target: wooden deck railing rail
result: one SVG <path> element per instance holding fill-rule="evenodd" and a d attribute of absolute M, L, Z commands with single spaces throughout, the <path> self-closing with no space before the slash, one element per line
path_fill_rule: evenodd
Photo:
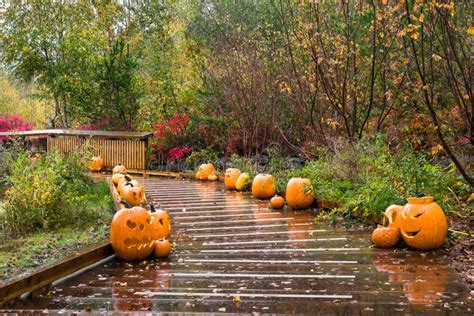
<path fill-rule="evenodd" d="M 15 132 L 1 132 L 0 137 L 21 137 L 27 139 L 35 139 L 46 140 L 46 150 L 50 150 L 54 148 L 65 154 L 78 151 L 83 150 L 87 147 L 91 149 L 94 155 L 100 155 L 104 160 L 106 167 L 110 168 L 119 163 L 123 163 L 128 169 L 143 170 L 147 170 L 147 157 L 148 141 L 152 134 L 148 132 L 136 132 L 102 131 L 68 130 L 54 129 L 48 130 L 19 131 Z"/>

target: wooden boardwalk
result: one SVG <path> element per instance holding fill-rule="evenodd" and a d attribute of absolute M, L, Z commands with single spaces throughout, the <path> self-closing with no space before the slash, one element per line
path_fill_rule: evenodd
<path fill-rule="evenodd" d="M 138 311 L 206 313 L 263 313 L 341 315 L 431 314 L 473 315 L 474 311 L 472 297 L 457 273 L 446 264 L 446 258 L 440 253 L 423 253 L 404 250 L 379 250 L 371 247 L 369 233 L 352 231 L 314 224 L 314 213 L 307 211 L 276 211 L 268 209 L 268 201 L 256 201 L 248 193 L 226 192 L 222 184 L 215 182 L 199 182 L 157 178 L 143 179 L 148 195 L 158 207 L 168 211 L 172 219 L 172 238 L 175 243 L 174 251 L 168 260 L 151 260 L 138 263 L 125 263 L 115 259 L 110 260 L 56 285 L 47 293 L 14 303 L 8 307 L 10 311 L 49 311 L 69 313 L 73 311 L 116 312 Z"/>

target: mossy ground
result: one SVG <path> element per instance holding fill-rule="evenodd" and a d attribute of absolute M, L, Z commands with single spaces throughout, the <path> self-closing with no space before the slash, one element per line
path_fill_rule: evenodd
<path fill-rule="evenodd" d="M 76 227 L 72 226 L 61 228 L 55 231 L 39 232 L 32 235 L 16 239 L 8 240 L 0 244 L 0 281 L 5 281 L 15 277 L 23 275 L 35 269 L 62 259 L 86 248 L 108 239 L 109 229 L 109 225 L 103 225 L 88 227 Z"/>

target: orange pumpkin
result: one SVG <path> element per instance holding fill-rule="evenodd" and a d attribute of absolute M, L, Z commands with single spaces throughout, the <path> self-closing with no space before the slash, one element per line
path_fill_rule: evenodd
<path fill-rule="evenodd" d="M 258 174 L 254 179 L 252 183 L 252 194 L 255 198 L 262 199 L 266 199 L 270 198 L 276 194 L 276 181 L 274 177 L 272 175 L 268 174 Z"/>
<path fill-rule="evenodd" d="M 123 199 L 132 206 L 139 206 L 145 203 L 145 192 L 143 187 L 141 186 L 135 186 L 130 183 L 127 183 L 121 187 L 121 191 L 119 192 L 122 199 Z"/>
<path fill-rule="evenodd" d="M 445 242 L 448 227 L 446 217 L 440 206 L 435 202 L 433 196 L 426 196 L 419 198 L 407 198 L 408 202 L 401 213 L 401 233 L 404 240 L 407 245 L 415 249 L 424 250 L 430 250 L 438 248 Z"/>
<path fill-rule="evenodd" d="M 155 240 L 154 251 L 154 256 L 158 258 L 163 258 L 168 257 L 172 249 L 172 246 L 169 240 L 165 239 Z"/>
<path fill-rule="evenodd" d="M 89 170 L 94 172 L 98 172 L 102 171 L 105 167 L 104 161 L 101 156 L 94 156 L 88 161 L 87 165 Z"/>
<path fill-rule="evenodd" d="M 118 190 L 119 194 L 123 194 L 123 191 L 126 186 L 140 187 L 144 189 L 143 185 L 138 181 L 133 179 L 127 175 L 124 179 L 119 180 L 119 183 L 117 187 L 117 192 Z"/>
<path fill-rule="evenodd" d="M 139 207 L 134 207 L 132 208 L 125 208 L 118 211 L 113 217 L 110 230 L 110 238 L 111 244 L 117 256 L 124 260 L 129 261 L 142 260 L 149 256 L 154 250 L 155 241 L 152 237 L 153 233 L 150 216 L 146 209 Z"/>
<path fill-rule="evenodd" d="M 125 166 L 120 163 L 121 164 L 119 164 L 113 168 L 113 174 L 118 173 L 127 173 L 127 170 Z"/>
<path fill-rule="evenodd" d="M 236 188 L 236 182 L 240 175 L 241 175 L 241 171 L 239 169 L 233 168 L 228 168 L 227 170 L 226 168 L 224 181 L 225 187 L 229 190 L 235 190 Z"/>
<path fill-rule="evenodd" d="M 200 165 L 196 174 L 196 179 L 199 180 L 208 180 L 209 175 L 213 174 L 215 172 L 215 168 L 213 164 L 211 163 L 207 163 L 209 164 L 204 164 Z"/>
<path fill-rule="evenodd" d="M 284 200 L 283 197 L 279 196 L 274 196 L 270 201 L 270 206 L 274 209 L 279 209 L 283 208 L 284 204 Z"/>
<path fill-rule="evenodd" d="M 377 247 L 384 248 L 389 248 L 395 246 L 398 242 L 400 238 L 400 229 L 396 227 L 386 227 L 379 225 L 378 226 L 373 232 L 371 237 L 372 241 Z"/>
<path fill-rule="evenodd" d="M 171 228 L 171 223 L 169 215 L 166 211 L 160 210 L 154 210 L 156 211 L 150 213 L 151 218 L 152 220 L 152 224 L 154 232 L 154 239 L 159 240 L 157 239 L 167 238 L 170 236 Z"/>
<path fill-rule="evenodd" d="M 287 205 L 293 209 L 305 209 L 309 208 L 312 204 L 314 200 L 314 190 L 310 180 L 307 178 L 291 178 L 288 183 L 286 189 L 286 199 Z"/>
<path fill-rule="evenodd" d="M 401 211 L 402 213 L 404 207 L 399 205 L 391 205 L 385 210 L 384 215 L 384 220 L 388 218 L 388 227 L 395 227 L 400 229 L 401 227 L 401 220 L 402 222 Z"/>
<path fill-rule="evenodd" d="M 112 180 L 115 186 L 119 186 L 118 185 L 121 179 L 123 179 L 125 176 L 125 174 L 121 173 L 116 173 L 112 175 Z"/>
<path fill-rule="evenodd" d="M 218 176 L 214 174 L 212 174 L 208 176 L 208 180 L 211 181 L 216 181 L 218 180 Z"/>

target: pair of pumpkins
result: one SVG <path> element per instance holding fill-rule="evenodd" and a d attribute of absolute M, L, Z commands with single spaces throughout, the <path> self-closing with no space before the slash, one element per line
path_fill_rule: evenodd
<path fill-rule="evenodd" d="M 105 164 L 103 158 L 100 156 L 94 156 L 87 162 L 87 166 L 90 171 L 95 172 L 99 172 L 104 170 L 105 168 Z"/>
<path fill-rule="evenodd" d="M 287 184 L 285 193 L 287 205 L 293 209 L 307 209 L 314 203 L 314 189 L 309 178 L 291 178 Z M 252 186 L 252 193 L 256 198 L 265 199 L 276 195 L 276 181 L 273 176 L 266 174 L 260 174 L 255 177 Z M 273 203 L 271 202 L 273 208 L 282 208 L 284 201 L 282 197 L 275 196 Z"/>
<path fill-rule="evenodd" d="M 131 208 L 124 208 L 118 211 L 113 217 L 110 230 L 110 238 L 111 244 L 117 256 L 126 261 L 133 261 L 142 260 L 148 257 L 153 253 L 157 257 L 167 257 L 171 251 L 172 247 L 169 239 L 171 227 L 170 219 L 167 212 L 160 210 L 149 212 L 144 208 L 140 207 L 133 207 Z"/>
<path fill-rule="evenodd" d="M 250 188 L 251 183 L 251 179 L 249 174 L 247 173 L 242 173 L 240 169 L 234 168 L 228 168 L 225 173 L 224 180 L 225 187 L 229 190 L 233 190 L 244 191 Z"/>
<path fill-rule="evenodd" d="M 440 206 L 434 201 L 434 197 L 430 196 L 418 197 L 407 198 L 408 203 L 404 206 L 396 205 L 390 205 L 384 213 L 384 217 L 388 218 L 388 223 L 387 227 L 381 226 L 375 229 L 372 235 L 372 241 L 377 247 L 387 248 L 395 246 L 398 242 L 401 236 L 406 244 L 412 248 L 420 250 L 432 250 L 440 247 L 444 242 L 446 238 L 448 229 L 446 217 Z"/>
<path fill-rule="evenodd" d="M 210 163 L 206 163 L 208 164 L 201 164 L 198 169 L 196 173 L 195 177 L 197 180 L 210 181 L 215 181 L 219 178 L 214 174 L 215 170 L 214 164 Z"/>

